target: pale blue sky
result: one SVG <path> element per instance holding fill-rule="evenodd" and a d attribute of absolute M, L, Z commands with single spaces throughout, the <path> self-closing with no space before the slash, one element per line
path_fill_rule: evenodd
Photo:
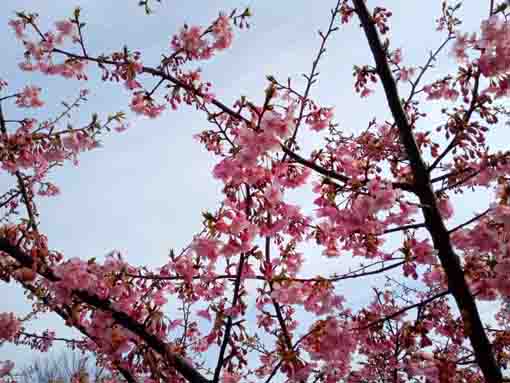
<path fill-rule="evenodd" d="M 121 134 L 113 133 L 105 139 L 103 148 L 81 155 L 79 167 L 67 166 L 54 172 L 53 178 L 63 191 L 59 197 L 39 201 L 42 229 L 48 235 L 50 247 L 61 250 L 67 257 L 101 257 L 113 249 L 120 249 L 133 264 L 159 265 L 164 261 L 169 248 L 182 248 L 200 228 L 202 210 L 215 208 L 221 199 L 220 185 L 209 176 L 215 159 L 191 138 L 208 124 L 203 116 L 186 106 L 177 111 L 169 111 L 155 121 L 131 116 L 132 128 Z M 129 93 L 119 84 L 101 84 L 94 70 L 88 83 L 49 78 L 34 74 L 22 74 L 15 65 L 22 59 L 22 48 L 6 24 L 16 10 L 34 11 L 40 14 L 41 26 L 68 16 L 76 5 L 81 5 L 83 19 L 88 23 L 85 32 L 89 53 L 96 54 L 121 48 L 126 43 L 129 48 L 142 51 L 145 65 L 156 64 L 161 53 L 168 52 L 171 36 L 185 23 L 206 25 L 217 16 L 218 11 L 250 6 L 254 13 L 251 30 L 237 32 L 232 49 L 201 65 L 205 77 L 213 82 L 215 95 L 229 104 L 242 94 L 260 102 L 266 85 L 265 76 L 271 74 L 283 81 L 290 75 L 299 82 L 300 73 L 308 72 L 319 42 L 316 31 L 327 26 L 329 10 L 336 2 L 328 0 L 257 1 L 167 0 L 156 6 L 156 14 L 148 17 L 136 6 L 137 0 L 86 0 L 71 2 L 58 2 L 46 0 L 4 0 L 0 23 L 1 46 L 0 77 L 9 81 L 12 90 L 29 83 L 44 87 L 43 98 L 47 101 L 41 119 L 59 112 L 59 101 L 74 99 L 80 86 L 91 90 L 90 100 L 72 120 L 85 122 L 94 111 L 101 116 L 121 110 L 128 111 Z M 381 91 L 369 99 L 361 100 L 353 93 L 352 65 L 372 63 L 364 36 L 354 23 L 340 30 L 330 42 L 327 55 L 320 65 L 321 76 L 311 95 L 325 106 L 335 106 L 337 122 L 348 131 L 357 132 L 365 128 L 370 118 L 388 116 Z M 439 15 L 441 0 L 382 0 L 368 4 L 386 6 L 394 11 L 393 24 L 394 47 L 402 47 L 406 65 L 419 65 L 426 60 L 428 52 L 438 46 L 444 36 L 434 31 L 434 20 Z M 465 30 L 477 30 L 481 16 L 488 14 L 488 1 L 467 0 L 462 13 L 465 17 Z M 19 311 L 26 308 L 21 302 L 23 296 L 19 288 L 0 284 L 0 311 Z M 325 263 L 313 247 L 306 247 L 307 271 L 346 270 L 345 259 Z M 10 358 L 22 363 L 27 358 L 25 349 L 6 346 L 0 348 L 0 360 Z M 361 302 L 366 296 L 365 280 L 340 288 L 348 295 L 355 295 Z M 302 133 L 300 142 L 306 150 L 320 143 L 319 138 Z M 49 317 L 40 323 L 40 330 L 49 320 L 62 336 L 69 332 L 58 319 Z M 311 213 L 312 206 L 305 191 L 292 196 Z M 21 115 L 13 107 L 5 106 L 8 119 Z M 438 112 L 433 110 L 428 121 L 433 127 L 437 124 Z M 443 53 L 442 69 L 452 65 L 453 60 Z M 485 201 L 470 199 L 470 206 L 485 206 Z M 458 212 L 458 220 L 469 215 L 470 211 Z M 13 181 L 1 175 L 1 186 Z"/>

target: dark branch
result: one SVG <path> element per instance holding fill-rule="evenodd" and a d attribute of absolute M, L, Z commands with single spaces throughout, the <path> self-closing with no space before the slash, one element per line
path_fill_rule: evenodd
<path fill-rule="evenodd" d="M 182 376 L 191 383 L 209 383 L 209 380 L 202 375 L 183 358 L 180 356 L 171 352 L 165 343 L 155 335 L 149 333 L 145 327 L 125 313 L 121 311 L 116 310 L 108 300 L 101 299 L 96 295 L 84 290 L 73 290 L 73 295 L 83 302 L 98 309 L 108 312 L 117 323 L 128 329 L 145 341 L 147 345 L 169 361 Z M 32 257 L 28 256 L 20 249 L 12 244 L 5 238 L 0 238 L 0 251 L 5 252 L 25 267 L 32 268 L 34 263 Z M 44 270 L 40 267 L 37 267 L 37 273 L 51 282 L 57 282 L 60 280 L 49 268 Z M 53 306 L 51 310 L 56 311 Z"/>
<path fill-rule="evenodd" d="M 386 54 L 373 21 L 370 15 L 364 0 L 353 0 L 356 12 L 361 22 L 376 64 L 377 72 L 381 80 L 392 115 L 399 130 L 401 143 L 405 148 L 407 153 L 414 178 L 416 193 L 423 207 L 422 211 L 427 229 L 431 236 L 444 270 L 448 278 L 448 285 L 462 315 L 464 330 L 471 342 L 479 366 L 487 382 L 500 383 L 502 379 L 502 373 L 495 359 L 492 347 L 486 334 L 481 320 L 475 300 L 467 284 L 459 258 L 452 246 L 449 233 L 445 226 L 437 206 L 435 194 L 432 187 L 427 166 L 423 160 L 410 125 L 401 103 L 396 84 L 386 58 Z"/>

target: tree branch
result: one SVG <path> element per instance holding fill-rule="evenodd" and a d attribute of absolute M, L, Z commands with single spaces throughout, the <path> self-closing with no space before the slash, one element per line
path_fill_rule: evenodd
<path fill-rule="evenodd" d="M 147 345 L 169 361 L 182 376 L 191 383 L 209 383 L 209 380 L 202 375 L 183 358 L 180 356 L 171 352 L 165 343 L 155 335 L 149 333 L 143 325 L 125 313 L 121 311 L 116 310 L 108 300 L 102 299 L 96 295 L 84 290 L 73 290 L 72 294 L 81 301 L 101 310 L 108 312 L 117 323 L 128 329 L 145 341 Z M 35 265 L 33 259 L 17 247 L 12 245 L 6 238 L 0 238 L 0 250 L 6 253 L 16 260 L 24 267 L 32 268 Z M 36 264 L 36 272 L 51 282 L 58 282 L 60 279 L 55 275 L 51 269 L 46 268 L 44 270 Z M 53 307 L 52 310 L 58 312 Z"/>
<path fill-rule="evenodd" d="M 229 315 L 225 329 L 224 337 L 221 345 L 217 363 L 214 373 L 213 383 L 218 383 L 220 378 L 221 371 L 225 360 L 225 354 L 228 343 L 230 339 L 232 327 L 233 327 L 233 319 L 232 314 Z M 242 274 L 246 255 L 245 253 L 241 253 L 234 285 L 234 289 L 232 301 L 232 306 L 234 309 L 238 302 L 240 293 Z M 249 188 L 247 185 L 246 190 L 246 215 L 249 216 L 250 202 L 251 197 Z"/>
<path fill-rule="evenodd" d="M 500 383 L 502 379 L 502 373 L 494 357 L 492 347 L 486 334 L 473 296 L 469 290 L 459 258 L 453 249 L 448 231 L 445 226 L 436 203 L 436 198 L 430 180 L 429 172 L 423 160 L 411 128 L 401 104 L 397 88 L 386 58 L 386 54 L 364 0 L 353 0 L 356 12 L 361 22 L 376 64 L 377 71 L 381 80 L 391 112 L 399 130 L 400 139 L 407 152 L 414 177 L 416 192 L 421 204 L 429 207 L 422 210 L 427 228 L 431 236 L 443 268 L 448 278 L 449 289 L 453 295 L 462 316 L 465 332 L 469 338 L 475 354 L 477 362 L 487 382 Z"/>
<path fill-rule="evenodd" d="M 391 314 L 379 319 L 369 323 L 368 325 L 356 329 L 364 330 L 377 325 L 383 323 L 400 315 L 412 309 L 424 306 L 429 303 L 439 298 L 446 296 L 451 293 L 447 290 L 438 293 L 431 297 L 424 300 L 411 305 L 405 307 Z"/>

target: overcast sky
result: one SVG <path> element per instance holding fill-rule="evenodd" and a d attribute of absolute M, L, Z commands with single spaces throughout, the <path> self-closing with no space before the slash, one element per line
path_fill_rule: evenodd
<path fill-rule="evenodd" d="M 184 247 L 201 226 L 201 211 L 216 208 L 221 199 L 220 186 L 210 175 L 214 160 L 192 137 L 208 125 L 204 117 L 186 106 L 176 111 L 169 111 L 155 121 L 130 116 L 132 127 L 126 132 L 105 137 L 103 148 L 81 155 L 79 167 L 69 165 L 54 172 L 52 178 L 62 190 L 61 196 L 40 201 L 41 229 L 48 235 L 50 247 L 62 251 L 66 257 L 100 258 L 112 249 L 120 249 L 131 263 L 157 266 L 164 262 L 169 249 Z M 250 6 L 254 14 L 251 30 L 237 32 L 232 49 L 201 65 L 205 78 L 211 81 L 216 96 L 230 104 L 242 94 L 260 102 L 267 84 L 265 78 L 270 74 L 283 81 L 290 76 L 299 81 L 301 72 L 308 72 L 319 42 L 316 31 L 327 26 L 330 9 L 336 1 L 324 0 L 260 1 L 165 0 L 156 7 L 156 15 L 145 16 L 134 0 L 76 0 L 72 2 L 41 0 L 4 0 L 0 22 L 1 48 L 0 77 L 8 81 L 13 90 L 30 83 L 42 87 L 46 108 L 33 115 L 48 118 L 61 111 L 60 101 L 72 100 L 80 88 L 91 89 L 90 100 L 71 121 L 85 123 L 95 111 L 102 117 L 119 110 L 128 111 L 129 93 L 118 84 L 102 84 L 94 70 L 89 82 L 78 82 L 21 73 L 17 67 L 24 51 L 6 24 L 17 9 L 38 12 L 43 31 L 54 21 L 68 17 L 76 5 L 81 5 L 83 20 L 87 22 L 85 37 L 90 55 L 119 49 L 124 45 L 142 51 L 145 65 L 156 65 L 161 54 L 168 53 L 171 36 L 185 23 L 206 25 L 216 17 L 219 11 Z M 336 120 L 347 131 L 360 132 L 372 117 L 385 118 L 388 114 L 380 89 L 373 98 L 361 100 L 353 92 L 352 66 L 371 62 L 367 44 L 355 22 L 339 31 L 330 42 L 327 55 L 320 65 L 320 81 L 311 95 L 324 106 L 335 106 Z M 428 52 L 439 45 L 443 36 L 434 30 L 442 1 L 405 0 L 369 1 L 369 5 L 386 6 L 394 11 L 392 24 L 393 46 L 403 48 L 405 65 L 419 65 L 427 59 Z M 0 283 L 0 311 L 24 312 L 23 295 L 19 288 Z M 488 1 L 467 1 L 462 13 L 467 31 L 477 30 L 481 16 L 488 13 Z M 346 270 L 348 262 L 337 260 L 325 263 L 316 249 L 306 246 L 307 271 Z M 4 345 L 0 350 L 0 359 L 27 360 L 26 350 Z M 44 329 L 50 322 L 60 336 L 70 333 L 58 318 L 49 316 L 30 329 Z M 361 280 L 341 289 L 346 294 L 364 297 Z M 318 147 L 319 139 L 302 133 L 301 140 L 304 148 Z M 304 191 L 293 196 L 309 212 L 313 211 L 310 201 Z M 5 110 L 9 120 L 20 116 L 19 111 L 6 104 Z M 453 59 L 443 53 L 440 66 L 445 69 L 453 64 Z M 433 127 L 439 122 L 437 111 L 432 110 L 427 121 Z M 457 219 L 468 217 L 472 210 L 457 211 Z M 472 198 L 469 206 L 485 206 L 485 202 Z M 13 181 L 2 176 L 0 185 L 4 188 Z"/>

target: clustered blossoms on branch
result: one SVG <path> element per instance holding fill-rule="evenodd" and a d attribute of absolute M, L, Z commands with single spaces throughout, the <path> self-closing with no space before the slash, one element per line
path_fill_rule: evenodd
<path fill-rule="evenodd" d="M 203 213 L 203 228 L 181 252 L 170 251 L 167 262 L 156 269 L 131 266 L 119 251 L 110 253 L 102 261 L 81 259 L 55 251 L 40 229 L 35 195 L 52 196 L 60 190 L 46 179 L 54 167 L 98 146 L 100 134 L 127 129 L 123 112 L 108 116 L 103 123 L 96 114 L 85 127 L 63 126 L 63 118 L 87 100 L 85 90 L 56 117 L 45 121 L 10 117 L 26 109 L 44 106 L 39 88 L 31 84 L 13 93 L 5 81 L 0 81 L 0 162 L 15 184 L 0 197 L 3 214 L 0 235 L 0 279 L 17 282 L 34 302 L 34 314 L 50 309 L 83 335 L 78 339 L 59 338 L 50 328 L 41 334 L 27 333 L 22 320 L 9 313 L 0 313 L 0 341 L 20 343 L 45 352 L 56 340 L 95 354 L 98 364 L 113 372 L 113 381 L 150 382 L 230 383 L 274 380 L 354 383 L 387 381 L 468 382 L 500 382 L 510 356 L 510 284 L 507 277 L 510 266 L 510 163 L 509 152 L 491 152 L 487 136 L 510 112 L 499 100 L 508 96 L 510 26 L 504 9 L 489 2 L 490 18 L 481 22 L 481 36 L 460 33 L 459 6 L 443 5 L 437 28 L 446 37 L 423 65 L 408 65 L 401 49 L 393 49 L 390 37 L 392 12 L 381 6 L 369 10 L 363 0 L 339 0 L 331 11 L 329 27 L 320 33 L 320 46 L 302 89 L 269 75 L 263 104 L 242 96 L 231 106 L 220 101 L 195 65 L 230 48 L 236 27 L 246 27 L 250 11 L 222 13 L 207 27 L 186 24 L 168 42 L 157 65 L 145 66 L 142 52 L 128 50 L 96 54 L 85 43 L 79 8 L 70 19 L 56 22 L 52 30 L 44 33 L 35 14 L 20 13 L 9 23 L 26 50 L 20 69 L 82 81 L 96 77 L 95 65 L 103 81 L 119 82 L 132 93 L 129 107 L 134 114 L 155 118 L 185 102 L 204 115 L 211 126 L 195 137 L 217 160 L 211 175 L 223 183 L 222 199 L 217 210 Z M 354 91 L 367 98 L 380 86 L 387 100 L 393 120 L 372 119 L 360 134 L 346 135 L 335 122 L 335 107 L 318 105 L 310 96 L 318 77 L 318 66 L 335 31 L 358 19 L 375 63 L 354 66 Z M 453 197 L 471 188 L 486 190 L 487 210 L 456 226 Z M 303 267 L 306 257 L 325 257 L 342 265 L 348 256 L 363 260 L 359 268 L 311 277 Z M 356 297 L 339 293 L 353 279 L 367 279 L 383 274 L 388 280 L 382 287 L 373 282 L 370 302 L 360 305 Z M 449 43 L 458 65 L 454 71 L 433 78 L 428 71 Z M 314 211 L 308 212 L 289 200 L 291 189 L 311 189 Z M 304 134 L 322 134 L 325 144 L 305 156 L 298 146 Z M 426 119 L 427 105 L 441 102 L 443 121 L 433 130 Z M 477 302 L 490 301 L 497 311 L 491 323 L 482 322 Z M 12 380 L 13 362 L 0 362 L 0 381 Z M 304 254 L 305 243 L 316 245 L 322 254 Z M 2 109 L 11 99 L 17 111 Z M 139 3 L 149 9 L 148 0 Z"/>
<path fill-rule="evenodd" d="M 13 313 L 1 313 L 0 316 L 1 329 L 0 332 L 0 339 L 8 341 L 12 341 L 17 334 L 20 330 L 20 324 L 19 320 L 15 317 Z"/>

